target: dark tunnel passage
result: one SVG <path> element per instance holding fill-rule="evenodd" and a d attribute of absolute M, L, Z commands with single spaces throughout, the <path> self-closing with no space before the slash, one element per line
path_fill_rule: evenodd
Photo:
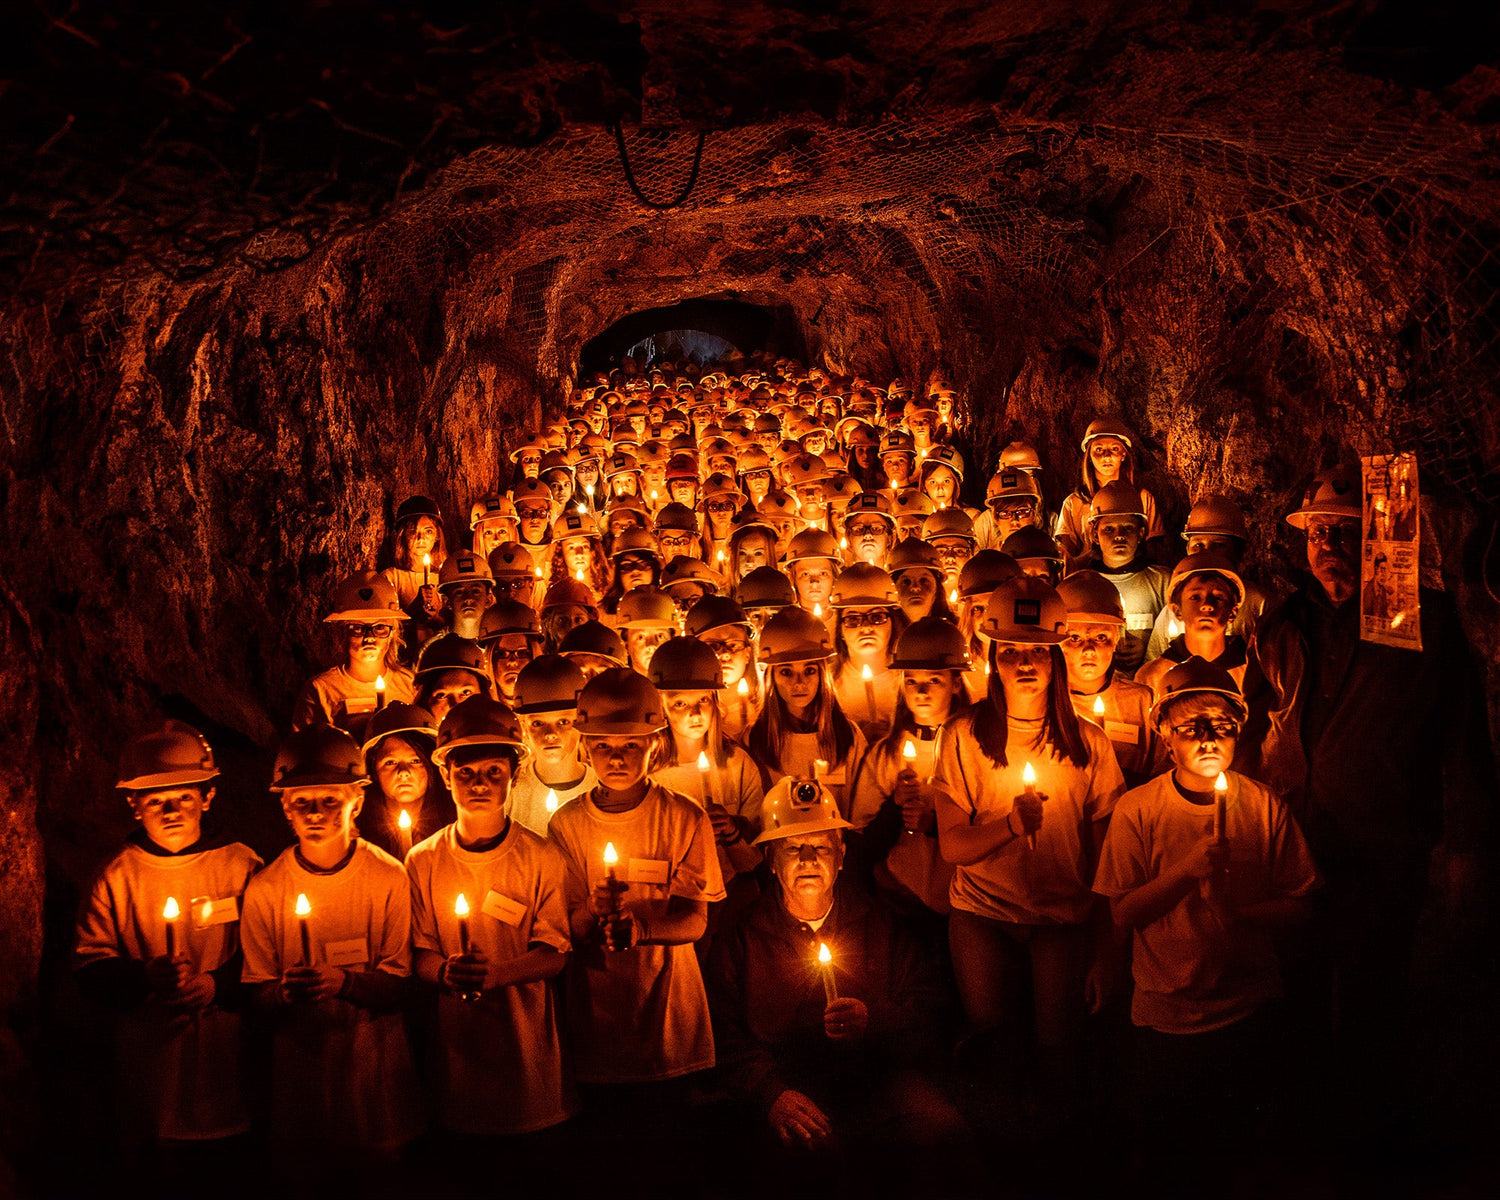
<path fill-rule="evenodd" d="M 700 332 L 743 357 L 765 351 L 776 357 L 804 358 L 806 352 L 793 310 L 787 305 L 762 306 L 735 299 L 698 297 L 661 307 L 630 313 L 584 344 L 579 354 L 578 370 L 581 376 L 618 367 L 621 358 L 631 349 L 651 337 L 671 332 Z M 693 349 L 694 343 L 690 337 L 679 337 L 656 351 L 661 357 L 671 357 L 673 348 Z"/>

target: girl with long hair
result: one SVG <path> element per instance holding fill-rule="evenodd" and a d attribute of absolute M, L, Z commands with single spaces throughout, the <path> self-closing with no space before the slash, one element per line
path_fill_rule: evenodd
<path fill-rule="evenodd" d="M 588 588 L 596 602 L 609 591 L 613 578 L 610 561 L 604 549 L 601 533 L 592 516 L 571 511 L 565 513 L 554 522 L 551 552 L 544 578 L 547 584 L 565 577 L 571 577 Z"/>
<path fill-rule="evenodd" d="M 901 609 L 893 580 L 884 569 L 858 562 L 843 571 L 835 583 L 830 600 L 835 616 L 834 638 L 837 660 L 834 687 L 839 706 L 857 723 L 867 741 L 872 743 L 889 732 L 900 683 L 890 661 L 897 641 L 908 623 Z"/>
<path fill-rule="evenodd" d="M 1091 501 L 1100 488 L 1119 480 L 1137 487 L 1138 459 L 1135 434 L 1124 422 L 1112 417 L 1102 417 L 1090 423 L 1082 441 L 1081 486 L 1066 497 L 1058 513 L 1054 533 L 1070 561 L 1083 558 L 1091 547 L 1088 528 Z M 1140 487 L 1146 526 L 1145 540 L 1163 536 L 1165 532 L 1154 497 L 1146 488 Z"/>

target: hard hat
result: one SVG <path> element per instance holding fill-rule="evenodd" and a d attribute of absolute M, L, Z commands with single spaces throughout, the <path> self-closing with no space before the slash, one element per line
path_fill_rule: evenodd
<path fill-rule="evenodd" d="M 1134 433 L 1120 418 L 1111 416 L 1101 416 L 1089 424 L 1081 443 L 1081 447 L 1086 453 L 1092 440 L 1102 437 L 1111 437 L 1120 440 L 1127 448 L 1134 449 Z"/>
<path fill-rule="evenodd" d="M 1217 694 L 1228 698 L 1241 721 L 1246 719 L 1248 712 L 1239 687 L 1228 671 L 1195 655 L 1171 669 L 1158 681 L 1159 697 L 1150 709 L 1149 720 L 1153 726 L 1159 728 L 1162 710 L 1180 697 L 1193 694 Z"/>
<path fill-rule="evenodd" d="M 407 520 L 425 516 L 441 524 L 442 514 L 436 503 L 427 496 L 415 495 L 404 500 L 396 510 L 394 523 L 398 526 Z"/>
<path fill-rule="evenodd" d="M 983 549 L 971 556 L 961 569 L 958 581 L 958 590 L 962 598 L 971 598 L 982 595 L 987 596 L 998 586 L 1022 574 L 1021 568 L 1014 558 L 1004 552 L 993 549 Z"/>
<path fill-rule="evenodd" d="M 754 428 L 755 434 L 774 433 L 780 436 L 781 428 L 781 423 L 778 417 L 771 413 L 767 412 L 759 414 L 755 419 Z"/>
<path fill-rule="evenodd" d="M 369 754 L 376 745 L 388 736 L 397 735 L 418 735 L 426 739 L 425 748 L 430 752 L 437 736 L 437 722 L 429 711 L 417 705 L 400 702 L 392 702 L 380 709 L 371 716 L 365 728 L 365 735 L 361 751 L 366 757 L 367 770 L 374 766 L 368 760 Z"/>
<path fill-rule="evenodd" d="M 836 652 L 827 626 L 804 609 L 794 606 L 786 606 L 775 613 L 762 628 L 758 646 L 758 662 L 768 665 L 829 659 Z"/>
<path fill-rule="evenodd" d="M 323 619 L 325 623 L 346 622 L 383 622 L 407 620 L 409 616 L 401 607 L 397 591 L 382 574 L 369 570 L 357 572 L 342 581 L 334 591 L 330 601 L 331 612 Z"/>
<path fill-rule="evenodd" d="M 1193 575 L 1202 573 L 1217 574 L 1230 585 L 1234 593 L 1236 608 L 1245 602 L 1245 585 L 1234 564 L 1223 555 L 1208 550 L 1183 557 L 1173 569 L 1167 592 L 1168 599 L 1175 603 L 1179 588 Z"/>
<path fill-rule="evenodd" d="M 691 637 L 700 637 L 709 630 L 729 626 L 741 626 L 753 633 L 753 627 L 740 604 L 725 596 L 708 595 L 693 604 L 686 614 L 685 625 L 686 634 Z"/>
<path fill-rule="evenodd" d="M 1035 501 L 1040 500 L 1040 494 L 1035 481 L 1027 471 L 1012 467 L 1003 467 L 992 476 L 987 485 L 985 504 L 991 507 L 1002 501 L 1017 497 L 1022 497 Z"/>
<path fill-rule="evenodd" d="M 752 530 L 759 530 L 774 540 L 777 536 L 777 530 L 773 524 L 755 508 L 747 506 L 735 515 L 731 527 L 730 541 L 732 546 L 738 543 L 742 535 Z"/>
<path fill-rule="evenodd" d="M 1235 537 L 1243 542 L 1248 540 L 1248 531 L 1241 507 L 1225 495 L 1205 495 L 1194 503 L 1188 515 L 1182 536 L 1185 540 L 1194 535 L 1214 535 Z"/>
<path fill-rule="evenodd" d="M 753 570 L 739 580 L 735 590 L 736 598 L 743 609 L 762 608 L 782 608 L 796 604 L 795 591 L 788 577 L 775 567 L 763 566 Z"/>
<path fill-rule="evenodd" d="M 657 533 L 670 529 L 681 530 L 694 533 L 698 532 L 697 516 L 693 509 L 684 504 L 673 501 L 663 506 L 656 516 L 654 526 Z"/>
<path fill-rule="evenodd" d="M 1088 569 L 1075 571 L 1062 580 L 1056 589 L 1066 608 L 1070 619 L 1083 623 L 1109 624 L 1124 627 L 1126 619 L 1121 595 L 1115 585 L 1098 572 Z"/>
<path fill-rule="evenodd" d="M 798 519 L 799 509 L 793 500 L 786 496 L 772 491 L 757 506 L 757 513 L 770 521 L 785 521 Z"/>
<path fill-rule="evenodd" d="M 524 577 L 534 577 L 535 564 L 531 554 L 527 547 L 518 542 L 511 541 L 502 543 L 494 548 L 488 556 L 488 565 L 493 579 L 512 579 Z"/>
<path fill-rule="evenodd" d="M 1286 517 L 1287 523 L 1296 528 L 1306 530 L 1309 518 L 1315 516 L 1324 516 L 1340 518 L 1361 518 L 1361 484 L 1359 474 L 1350 468 L 1340 466 L 1317 473 L 1305 488 L 1301 507 Z"/>
<path fill-rule="evenodd" d="M 492 587 L 493 575 L 485 559 L 470 551 L 459 551 L 446 559 L 439 574 L 439 591 L 443 592 L 462 583 L 474 581 L 482 582 L 488 587 Z"/>
<path fill-rule="evenodd" d="M 850 475 L 840 470 L 832 474 L 824 486 L 824 501 L 838 510 L 845 512 L 856 496 L 862 494 L 862 484 Z"/>
<path fill-rule="evenodd" d="M 713 436 L 701 444 L 699 450 L 701 460 L 705 461 L 709 458 L 733 455 L 735 446 L 722 436 Z"/>
<path fill-rule="evenodd" d="M 542 654 L 522 667 L 517 676 L 515 685 L 516 705 L 515 712 L 522 714 L 568 710 L 576 707 L 577 695 L 584 685 L 585 678 L 581 670 L 570 660 L 560 654 Z"/>
<path fill-rule="evenodd" d="M 1101 519 L 1117 516 L 1135 516 L 1144 523 L 1146 519 L 1145 505 L 1141 489 L 1137 485 L 1122 480 L 1118 480 L 1099 488 L 1090 501 L 1088 522 L 1091 526 Z"/>
<path fill-rule="evenodd" d="M 1056 540 L 1042 529 L 1034 526 L 1028 526 L 1017 530 L 1005 539 L 1001 549 L 1018 562 L 1030 560 L 1042 560 L 1057 563 L 1063 563 L 1063 554 Z"/>
<path fill-rule="evenodd" d="M 940 537 L 955 537 L 965 539 L 972 544 L 976 542 L 972 518 L 963 509 L 952 507 L 938 511 L 925 518 L 921 539 L 929 543 Z"/>
<path fill-rule="evenodd" d="M 510 463 L 518 464 L 522 456 L 530 450 L 543 456 L 550 447 L 548 442 L 536 434 L 528 434 L 522 442 L 510 452 L 508 456 Z"/>
<path fill-rule="evenodd" d="M 884 569 L 859 561 L 843 570 L 834 583 L 830 597 L 830 606 L 836 609 L 850 607 L 899 607 L 899 599 L 891 575 Z"/>
<path fill-rule="evenodd" d="M 586 736 L 624 736 L 653 734 L 665 730 L 667 723 L 660 693 L 648 679 L 629 668 L 610 668 L 590 679 L 578 695 L 576 727 Z"/>
<path fill-rule="evenodd" d="M 879 447 L 879 438 L 874 428 L 858 416 L 844 417 L 839 423 L 840 439 L 850 449 L 861 446 Z"/>
<path fill-rule="evenodd" d="M 349 733 L 336 726 L 317 724 L 292 732 L 280 745 L 273 766 L 272 792 L 293 788 L 368 783 L 362 750 Z"/>
<path fill-rule="evenodd" d="M 623 529 L 615 538 L 612 551 L 612 557 L 615 561 L 624 556 L 632 554 L 642 555 L 651 558 L 660 565 L 661 555 L 654 535 L 647 530 L 636 528 Z"/>
<path fill-rule="evenodd" d="M 698 558 L 685 555 L 677 555 L 670 560 L 661 575 L 660 588 L 669 592 L 675 586 L 685 584 L 698 584 L 706 587 L 713 592 L 722 592 L 725 582 L 723 577 Z"/>
<path fill-rule="evenodd" d="M 611 526 L 615 517 L 621 514 L 630 514 L 640 528 L 650 528 L 652 521 L 652 514 L 640 497 L 634 496 L 610 498 L 605 514 L 606 524 Z"/>
<path fill-rule="evenodd" d="M 554 521 L 552 529 L 552 537 L 554 544 L 568 539 L 581 538 L 597 540 L 601 538 L 601 532 L 595 519 L 590 514 L 577 512 L 574 508 L 565 512 Z"/>
<path fill-rule="evenodd" d="M 703 483 L 699 504 L 700 509 L 705 508 L 709 501 L 715 499 L 728 498 L 742 505 L 747 499 L 737 486 L 733 478 L 725 474 L 717 472 L 708 477 Z"/>
<path fill-rule="evenodd" d="M 677 625 L 676 609 L 671 597 L 654 587 L 641 586 L 632 589 L 621 597 L 617 609 L 615 625 L 618 629 L 649 628 L 675 629 Z"/>
<path fill-rule="evenodd" d="M 919 619 L 908 627 L 898 639 L 891 668 L 903 670 L 967 670 L 972 664 L 966 638 L 952 622 L 940 617 L 928 616 Z"/>
<path fill-rule="evenodd" d="M 800 453 L 789 461 L 786 471 L 788 483 L 792 488 L 799 488 L 820 483 L 828 478 L 829 472 L 827 465 L 820 456 L 804 453 Z"/>
<path fill-rule="evenodd" d="M 881 490 L 866 490 L 854 497 L 850 502 L 845 512 L 845 525 L 858 515 L 870 515 L 879 516 L 894 526 L 895 521 L 891 511 L 892 507 L 889 492 Z"/>
<path fill-rule="evenodd" d="M 786 777 L 774 785 L 764 799 L 761 810 L 763 830 L 753 841 L 757 845 L 795 835 L 846 829 L 854 827 L 843 818 L 832 795 L 817 781 Z"/>
<path fill-rule="evenodd" d="M 960 482 L 963 478 L 965 466 L 962 456 L 955 448 L 949 445 L 941 445 L 930 450 L 921 463 L 921 477 L 925 481 L 934 469 L 940 466 L 946 467 L 953 472 Z"/>
<path fill-rule="evenodd" d="M 609 452 L 610 444 L 607 438 L 591 432 L 583 436 L 579 441 L 578 448 L 581 453 L 577 466 L 587 462 L 598 462 Z"/>
<path fill-rule="evenodd" d="M 936 508 L 931 499 L 919 490 L 912 488 L 899 493 L 891 504 L 893 519 L 898 522 L 905 518 L 920 516 L 924 518 L 935 512 Z"/>
<path fill-rule="evenodd" d="M 651 659 L 647 677 L 661 691 L 700 691 L 719 690 L 725 687 L 716 654 L 694 635 L 671 638 L 656 650 Z"/>
<path fill-rule="evenodd" d="M 1031 576 L 1022 576 L 998 586 L 990 595 L 978 632 L 990 641 L 1042 645 L 1056 645 L 1063 641 L 1067 628 L 1067 609 L 1055 589 L 1043 579 Z"/>
<path fill-rule="evenodd" d="M 621 667 L 627 664 L 627 652 L 623 642 L 617 633 L 597 620 L 590 620 L 573 627 L 564 637 L 558 648 L 558 653 L 562 655 L 586 654 L 609 659 Z"/>
<path fill-rule="evenodd" d="M 901 419 L 909 425 L 913 418 L 924 418 L 930 421 L 937 417 L 937 410 L 927 402 L 925 398 L 914 398 L 906 402 Z"/>
<path fill-rule="evenodd" d="M 560 579 L 554 580 L 547 589 L 541 607 L 543 612 L 551 608 L 575 605 L 591 610 L 596 609 L 596 599 L 588 586 L 570 576 L 565 576 Z"/>
<path fill-rule="evenodd" d="M 667 464 L 665 477 L 668 481 L 679 480 L 691 480 L 695 482 L 699 479 L 699 466 L 697 458 L 692 453 L 680 452 L 672 455 Z"/>
<path fill-rule="evenodd" d="M 441 767 L 455 749 L 472 746 L 496 746 L 511 750 L 517 764 L 528 755 L 529 749 L 525 743 L 520 722 L 515 713 L 504 703 L 485 696 L 472 696 L 447 711 L 438 729 L 436 747 L 431 755 L 434 764 Z"/>
<path fill-rule="evenodd" d="M 538 641 L 543 640 L 538 615 L 530 606 L 514 600 L 500 600 L 486 609 L 481 619 L 478 642 L 482 645 L 507 634 L 524 634 Z"/>
<path fill-rule="evenodd" d="M 513 502 L 517 507 L 527 500 L 537 500 L 544 501 L 549 507 L 553 505 L 554 499 L 550 488 L 538 478 L 529 477 L 516 482 L 510 490 L 510 496 Z"/>
<path fill-rule="evenodd" d="M 889 555 L 888 570 L 894 580 L 902 571 L 913 569 L 925 569 L 931 571 L 941 582 L 943 571 L 935 550 L 929 543 L 917 538 L 908 537 L 899 542 Z"/>
<path fill-rule="evenodd" d="M 513 522 L 518 519 L 513 502 L 508 498 L 494 493 L 475 502 L 471 508 L 470 523 L 471 530 L 477 528 L 480 522 L 493 519 L 508 520 Z"/>
<path fill-rule="evenodd" d="M 548 474 L 555 471 L 560 471 L 571 478 L 573 471 L 572 462 L 567 452 L 560 450 L 553 449 L 544 454 L 539 470 L 539 477 L 545 480 Z"/>
<path fill-rule="evenodd" d="M 606 481 L 617 475 L 639 470 L 638 461 L 632 454 L 622 451 L 613 455 L 603 463 L 603 474 Z"/>
<path fill-rule="evenodd" d="M 1038 453 L 1033 446 L 1020 441 L 1013 441 L 1001 451 L 998 462 L 999 468 L 1013 468 L 1028 472 L 1041 472 L 1042 466 Z"/>
<path fill-rule="evenodd" d="M 790 541 L 783 563 L 789 567 L 795 562 L 812 559 L 826 559 L 839 560 L 840 554 L 837 539 L 830 533 L 824 530 L 809 528 L 799 532 Z"/>
<path fill-rule="evenodd" d="M 638 448 L 636 454 L 639 464 L 643 467 L 660 465 L 670 462 L 672 455 L 667 443 L 655 438 L 641 444 Z"/>
<path fill-rule="evenodd" d="M 186 723 L 175 719 L 168 719 L 132 738 L 122 748 L 117 775 L 117 787 L 130 790 L 148 790 L 208 782 L 219 775 L 211 747 L 200 732 Z"/>
<path fill-rule="evenodd" d="M 771 469 L 770 457 L 759 446 L 751 445 L 739 451 L 737 458 L 737 467 L 738 475 L 742 478 L 747 474 L 758 471 L 767 471 Z"/>
<path fill-rule="evenodd" d="M 419 655 L 415 675 L 416 680 L 448 670 L 462 670 L 470 672 L 480 679 L 486 691 L 490 690 L 491 680 L 486 656 L 478 640 L 460 637 L 449 631 L 432 638 L 423 645 Z"/>
<path fill-rule="evenodd" d="M 911 434 L 903 430 L 892 429 L 887 431 L 880 443 L 879 451 L 882 458 L 888 454 L 902 453 L 916 457 L 915 444 Z"/>

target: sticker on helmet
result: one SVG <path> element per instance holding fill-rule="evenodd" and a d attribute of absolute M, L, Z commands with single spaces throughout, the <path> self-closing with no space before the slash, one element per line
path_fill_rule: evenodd
<path fill-rule="evenodd" d="M 373 599 L 375 593 L 373 588 L 366 587 L 358 589 L 358 594 L 361 600 L 369 601 Z"/>
<path fill-rule="evenodd" d="M 1040 625 L 1041 606 L 1039 601 L 1033 599 L 1017 598 L 1014 603 L 1014 625 Z"/>

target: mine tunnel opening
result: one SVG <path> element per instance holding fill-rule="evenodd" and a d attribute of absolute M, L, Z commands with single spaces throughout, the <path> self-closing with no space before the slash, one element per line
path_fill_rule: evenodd
<path fill-rule="evenodd" d="M 579 370 L 584 375 L 616 369 L 626 357 L 633 357 L 644 366 L 671 359 L 699 363 L 745 358 L 762 353 L 800 357 L 806 351 L 791 307 L 783 302 L 755 303 L 733 297 L 700 297 L 631 312 L 585 343 L 580 353 Z"/>

